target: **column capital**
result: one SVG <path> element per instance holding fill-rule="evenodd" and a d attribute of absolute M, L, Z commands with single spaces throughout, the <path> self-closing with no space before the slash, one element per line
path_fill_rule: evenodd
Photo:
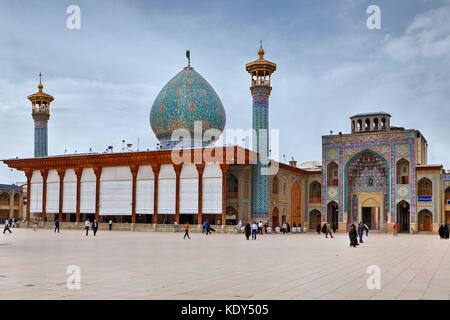
<path fill-rule="evenodd" d="M 160 164 L 151 164 L 154 175 L 156 178 L 159 174 L 160 168 Z"/>
<path fill-rule="evenodd" d="M 200 164 L 196 164 L 197 171 L 200 177 L 201 176 L 202 176 L 204 171 L 205 165 L 204 163 Z"/>
<path fill-rule="evenodd" d="M 133 178 L 136 178 L 139 170 L 139 165 L 131 165 L 129 166 L 132 174 Z"/>
<path fill-rule="evenodd" d="M 97 179 L 100 179 L 102 170 L 102 167 L 94 167 L 93 169 Z"/>
<path fill-rule="evenodd" d="M 83 169 L 84 168 L 78 167 L 73 169 L 75 170 L 74 171 L 76 175 L 78 180 L 80 180 L 82 175 Z"/>
<path fill-rule="evenodd" d="M 174 170 L 176 174 L 177 177 L 179 177 L 181 173 L 182 168 L 182 164 L 177 164 L 179 165 L 173 164 Z"/>
<path fill-rule="evenodd" d="M 224 164 L 220 164 L 220 167 L 222 171 L 222 174 L 225 174 L 227 171 L 229 167 L 229 164 L 223 163 Z"/>
<path fill-rule="evenodd" d="M 48 171 L 50 170 L 46 169 L 41 169 L 40 172 L 42 177 L 44 181 L 46 181 L 48 176 Z"/>
<path fill-rule="evenodd" d="M 33 172 L 34 171 L 30 169 L 26 169 L 25 171 L 24 169 L 24 172 L 27 178 L 27 181 L 31 181 Z"/>
<path fill-rule="evenodd" d="M 64 168 L 59 168 L 58 167 L 57 172 L 60 178 L 60 180 L 63 180 L 65 175 L 66 169 Z"/>

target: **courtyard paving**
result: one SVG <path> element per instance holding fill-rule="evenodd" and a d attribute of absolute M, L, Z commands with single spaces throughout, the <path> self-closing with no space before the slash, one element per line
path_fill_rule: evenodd
<path fill-rule="evenodd" d="M 91 233 L 87 238 L 82 230 L 63 230 L 58 234 L 50 230 L 12 229 L 13 234 L 0 234 L 0 299 L 450 299 L 450 240 L 441 240 L 435 235 L 419 235 L 399 234 L 396 239 L 392 235 L 371 233 L 364 239 L 365 243 L 356 248 L 350 248 L 347 234 L 337 234 L 334 240 L 313 234 L 263 235 L 255 241 L 247 241 L 242 234 L 214 234 L 210 236 L 193 232 L 190 240 L 183 240 L 183 233 L 126 232 L 122 231 L 100 231 L 94 239 Z M 69 290 L 65 284 L 69 276 L 66 272 L 68 265 L 78 265 L 81 271 L 81 288 Z M 381 271 L 381 289 L 367 289 L 368 276 L 367 267 L 371 265 L 378 265 Z"/>

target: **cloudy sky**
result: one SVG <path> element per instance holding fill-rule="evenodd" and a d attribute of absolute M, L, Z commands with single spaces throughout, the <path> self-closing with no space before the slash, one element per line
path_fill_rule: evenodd
<path fill-rule="evenodd" d="M 321 136 L 331 131 L 349 133 L 351 115 L 362 112 L 383 111 L 391 113 L 393 125 L 420 130 L 429 142 L 429 163 L 441 163 L 450 169 L 450 89 L 450 0 L 393 0 L 211 1 L 112 1 L 64 0 L 46 1 L 22 0 L 0 2 L 0 134 L 1 138 L 0 159 L 33 156 L 33 123 L 30 104 L 26 97 L 37 90 L 39 72 L 43 73 L 44 90 L 55 97 L 49 127 L 49 155 L 95 150 L 100 153 L 111 143 L 118 152 L 121 148 L 123 138 L 135 148 L 139 137 L 140 150 L 155 149 L 157 141 L 150 127 L 148 118 L 151 106 L 160 89 L 186 65 L 185 50 L 191 50 L 192 65 L 215 89 L 224 104 L 227 115 L 227 127 L 248 129 L 251 125 L 251 98 L 245 64 L 257 58 L 259 40 L 263 40 L 265 58 L 278 64 L 272 80 L 273 88 L 270 103 L 270 127 L 280 129 L 280 154 L 301 162 L 321 159 Z M 74 4 L 81 8 L 81 30 L 70 30 L 66 27 L 67 7 Z M 366 25 L 368 6 L 373 4 L 381 8 L 381 30 L 369 30 Z M 26 181 L 22 173 L 11 171 L 2 163 L 0 167 L 0 183 Z"/>

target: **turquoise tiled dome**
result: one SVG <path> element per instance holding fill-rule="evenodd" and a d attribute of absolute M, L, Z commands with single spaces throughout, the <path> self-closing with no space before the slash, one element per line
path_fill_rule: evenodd
<path fill-rule="evenodd" d="M 191 67 L 186 67 L 167 83 L 159 93 L 152 106 L 150 114 L 150 122 L 152 129 L 159 140 L 163 148 L 171 148 L 177 144 L 180 140 L 172 141 L 171 138 L 172 132 L 177 129 L 185 129 L 189 131 L 193 140 L 194 138 L 194 121 L 202 121 L 202 133 L 209 129 L 218 129 L 221 133 L 225 126 L 226 118 L 225 111 L 221 101 L 216 92 L 206 80 Z"/>

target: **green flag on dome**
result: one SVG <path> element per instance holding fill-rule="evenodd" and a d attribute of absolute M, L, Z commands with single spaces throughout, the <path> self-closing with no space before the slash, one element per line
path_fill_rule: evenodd
<path fill-rule="evenodd" d="M 190 51 L 188 50 L 186 50 L 186 56 L 190 61 Z"/>

